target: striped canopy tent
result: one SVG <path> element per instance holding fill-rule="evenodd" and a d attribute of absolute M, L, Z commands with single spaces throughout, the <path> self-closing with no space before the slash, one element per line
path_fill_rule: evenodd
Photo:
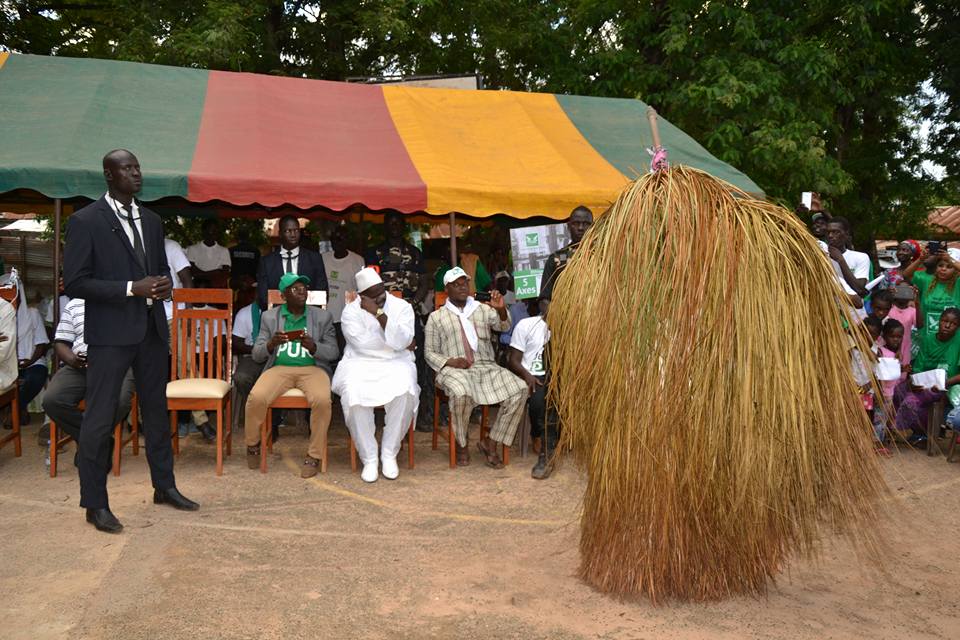
<path fill-rule="evenodd" d="M 503 91 L 478 91 L 355 84 L 101 60 L 0 54 L 0 190 L 29 189 L 54 199 L 81 196 L 97 199 L 105 190 L 99 160 L 111 148 L 127 148 L 137 155 L 144 171 L 143 201 L 175 196 L 197 203 L 220 201 L 234 205 L 321 207 L 340 212 L 358 204 L 367 209 L 443 215 L 455 212 L 479 218 L 502 214 L 521 219 L 541 216 L 562 220 L 580 203 L 602 212 L 628 181 L 648 168 L 651 136 L 642 101 Z M 672 161 L 703 169 L 751 193 L 761 191 L 746 175 L 714 157 L 681 130 L 660 119 L 660 135 Z"/>

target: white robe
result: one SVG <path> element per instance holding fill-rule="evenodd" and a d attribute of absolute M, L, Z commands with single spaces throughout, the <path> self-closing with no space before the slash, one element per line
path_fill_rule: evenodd
<path fill-rule="evenodd" d="M 381 328 L 375 317 L 361 308 L 359 298 L 345 306 L 341 318 L 341 326 L 346 342 L 343 358 L 338 364 L 332 382 L 332 391 L 340 396 L 342 405 L 372 407 L 380 407 L 402 394 L 410 394 L 419 398 L 414 351 L 407 349 L 414 339 L 415 312 L 410 304 L 389 294 L 383 307 L 388 319 L 386 329 Z"/>
<path fill-rule="evenodd" d="M 407 348 L 414 339 L 414 311 L 410 304 L 389 294 L 383 308 L 388 318 L 386 328 L 382 328 L 374 316 L 361 308 L 359 299 L 345 305 L 341 318 L 341 326 L 346 342 L 343 358 L 337 366 L 331 385 L 332 391 L 340 396 L 346 422 L 354 441 L 361 461 L 365 464 L 377 462 L 377 447 L 373 408 L 383 406 L 386 410 L 386 423 L 383 431 L 381 457 L 395 459 L 400 449 L 400 445 L 418 405 L 419 398 L 414 353 Z"/>

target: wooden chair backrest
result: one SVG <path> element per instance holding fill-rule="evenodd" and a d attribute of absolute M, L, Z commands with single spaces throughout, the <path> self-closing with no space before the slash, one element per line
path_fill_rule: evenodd
<path fill-rule="evenodd" d="M 233 292 L 229 289 L 191 289 L 179 288 L 173 290 L 174 309 L 171 342 L 171 380 L 198 378 L 218 378 L 230 383 L 232 374 L 229 362 L 232 345 L 232 310 Z M 201 309 L 190 307 L 179 309 L 179 303 L 202 305 L 224 305 L 226 308 L 211 308 Z"/>
<path fill-rule="evenodd" d="M 325 291 L 309 291 L 307 303 L 310 306 L 315 306 L 321 308 L 325 308 L 327 295 Z M 268 293 L 267 307 L 269 308 L 285 303 L 280 290 L 270 289 Z"/>

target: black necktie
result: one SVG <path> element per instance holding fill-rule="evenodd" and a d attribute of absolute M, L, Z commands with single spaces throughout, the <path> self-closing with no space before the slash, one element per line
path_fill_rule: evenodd
<path fill-rule="evenodd" d="M 292 257 L 292 251 L 288 250 L 286 257 L 286 273 L 293 273 Z"/>
<path fill-rule="evenodd" d="M 134 250 L 138 260 L 145 273 L 146 271 L 146 260 L 144 248 L 140 234 L 134 221 L 131 205 L 122 205 L 124 210 L 126 213 L 126 219 L 130 226 L 134 242 Z"/>

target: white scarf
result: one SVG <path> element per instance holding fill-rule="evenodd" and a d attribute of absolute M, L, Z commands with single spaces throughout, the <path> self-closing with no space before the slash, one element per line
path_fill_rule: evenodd
<path fill-rule="evenodd" d="M 448 299 L 443 306 L 458 317 L 467 339 L 468 343 L 475 353 L 479 344 L 477 332 L 473 324 L 469 319 L 472 313 L 480 307 L 480 303 L 476 301 L 473 297 L 468 296 L 466 303 L 462 310 L 454 304 Z"/>

